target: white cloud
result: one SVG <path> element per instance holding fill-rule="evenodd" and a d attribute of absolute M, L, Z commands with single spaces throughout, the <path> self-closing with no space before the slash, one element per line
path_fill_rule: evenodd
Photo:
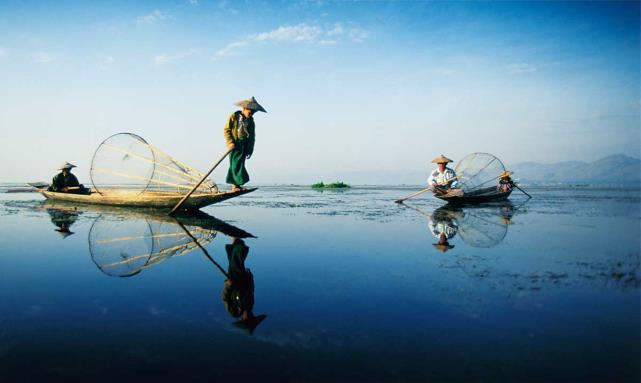
<path fill-rule="evenodd" d="M 228 1 L 224 0 L 218 3 L 218 8 L 223 11 L 228 12 L 234 15 L 236 15 L 240 12 L 238 10 L 230 6 Z"/>
<path fill-rule="evenodd" d="M 136 22 L 139 24 L 153 24 L 160 21 L 168 19 L 168 15 L 158 10 L 154 10 L 153 12 L 147 15 L 137 17 Z"/>
<path fill-rule="evenodd" d="M 152 60 L 156 65 L 160 65 L 172 63 L 172 62 L 186 58 L 190 56 L 195 55 L 201 53 L 196 49 L 190 49 L 192 50 L 171 55 L 164 54 L 160 54 L 153 57 Z"/>
<path fill-rule="evenodd" d="M 333 36 L 340 35 L 344 32 L 344 29 L 341 23 L 336 23 L 334 26 L 334 28 L 330 30 L 328 30 L 326 34 L 329 36 Z"/>
<path fill-rule="evenodd" d="M 533 65 L 526 63 L 513 63 L 515 64 L 511 64 L 507 65 L 507 69 L 510 73 L 514 74 L 529 73 L 537 71 L 537 67 Z"/>
<path fill-rule="evenodd" d="M 223 57 L 236 55 L 238 51 L 239 50 L 244 47 L 248 45 L 250 43 L 247 41 L 237 41 L 239 42 L 234 42 L 229 44 L 223 48 L 218 51 L 217 50 L 216 57 Z"/>
<path fill-rule="evenodd" d="M 216 52 L 213 60 L 223 57 L 236 55 L 244 48 L 253 44 L 268 42 L 280 43 L 287 42 L 313 44 L 325 46 L 338 44 L 342 41 L 350 41 L 354 43 L 358 43 L 362 42 L 369 36 L 369 32 L 363 29 L 357 28 L 352 28 L 347 31 L 341 23 L 335 23 L 332 27 L 324 28 L 317 25 L 312 25 L 305 23 L 301 23 L 293 26 L 287 25 L 280 26 L 273 30 L 251 35 L 242 40 L 232 42 Z"/>
<path fill-rule="evenodd" d="M 43 63 L 45 64 L 50 63 L 53 61 L 53 57 L 49 54 L 45 52 L 36 52 L 32 54 L 32 58 L 35 63 Z"/>
<path fill-rule="evenodd" d="M 258 41 L 314 41 L 322 32 L 321 28 L 316 26 L 312 26 L 302 23 L 295 26 L 281 26 L 272 31 L 261 33 L 253 37 L 253 40 Z"/>
<path fill-rule="evenodd" d="M 349 32 L 349 37 L 353 43 L 361 43 L 369 36 L 369 32 L 365 30 L 358 28 L 351 28 Z"/>

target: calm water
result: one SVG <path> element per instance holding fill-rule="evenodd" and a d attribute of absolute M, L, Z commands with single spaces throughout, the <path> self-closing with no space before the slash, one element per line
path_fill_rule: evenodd
<path fill-rule="evenodd" d="M 263 187 L 254 193 L 204 210 L 208 215 L 174 221 L 157 213 L 45 204 L 36 194 L 0 194 L 0 375 L 2 382 L 60 378 L 65 381 L 111 381 L 133 377 L 175 382 L 182 378 L 205 381 L 256 380 L 303 381 L 638 381 L 640 377 L 640 190 L 558 189 L 530 189 L 534 198 L 525 204 L 521 195 L 513 195 L 511 204 L 479 208 L 448 209 L 431 197 L 416 198 L 403 206 L 391 202 L 416 190 L 409 188 L 368 188 L 322 193 L 302 188 Z"/>

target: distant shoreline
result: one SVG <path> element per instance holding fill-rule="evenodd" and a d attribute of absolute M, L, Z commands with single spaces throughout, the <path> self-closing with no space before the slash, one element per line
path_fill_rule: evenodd
<path fill-rule="evenodd" d="M 641 184 L 637 185 L 627 184 L 594 184 L 556 183 L 552 184 L 526 183 L 518 183 L 522 188 L 547 189 L 641 189 Z M 423 184 L 352 184 L 349 188 L 354 189 L 362 188 L 364 189 L 375 188 L 398 189 L 421 189 L 426 186 Z M 309 183 L 257 183 L 250 185 L 261 188 L 288 187 L 310 189 Z M 10 188 L 19 188 L 26 187 L 27 183 L 15 182 L 0 182 L 0 190 Z M 226 187 L 226 184 L 221 184 L 222 188 Z"/>

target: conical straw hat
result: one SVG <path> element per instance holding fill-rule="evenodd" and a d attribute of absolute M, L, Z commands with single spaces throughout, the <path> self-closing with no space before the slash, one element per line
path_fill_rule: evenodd
<path fill-rule="evenodd" d="M 503 178 L 511 176 L 514 173 L 511 171 L 505 170 L 507 171 L 503 171 L 499 176 L 499 178 Z"/>
<path fill-rule="evenodd" d="M 265 109 L 259 104 L 253 96 L 251 98 L 244 100 L 239 101 L 235 103 L 235 105 L 255 111 L 259 111 L 267 113 Z"/>
<path fill-rule="evenodd" d="M 452 160 L 446 157 L 442 154 L 440 154 L 440 155 L 433 159 L 432 162 L 433 163 L 448 163 L 453 162 Z"/>
<path fill-rule="evenodd" d="M 75 233 L 66 228 L 60 228 L 54 230 L 59 233 L 63 240 L 69 236 L 74 234 Z"/>
<path fill-rule="evenodd" d="M 66 169 L 70 169 L 76 167 L 76 165 L 74 165 L 68 162 L 64 162 L 64 163 L 60 165 L 57 169 L 61 170 Z"/>
<path fill-rule="evenodd" d="M 449 250 L 454 248 L 455 246 L 448 243 L 446 244 L 441 244 L 437 243 L 432 245 L 439 250 L 443 252 L 447 252 Z"/>

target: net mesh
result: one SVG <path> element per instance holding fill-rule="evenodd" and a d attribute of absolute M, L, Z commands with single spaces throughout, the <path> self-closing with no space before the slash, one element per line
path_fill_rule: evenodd
<path fill-rule="evenodd" d="M 137 195 L 145 193 L 174 193 L 185 194 L 191 190 L 205 175 L 201 172 L 186 165 L 146 142 L 142 137 L 131 133 L 119 133 L 108 138 L 101 143 L 95 152 L 92 161 L 90 172 L 92 183 L 97 192 L 103 194 L 128 192 Z M 217 186 L 212 180 L 206 179 L 195 192 L 207 193 L 218 192 Z"/>
<path fill-rule="evenodd" d="M 458 164 L 455 169 L 459 186 L 466 194 L 475 191 L 481 191 L 486 188 L 495 187 L 498 183 L 498 177 L 505 169 L 503 163 L 496 157 L 488 153 L 472 153 L 463 158 Z"/>
<path fill-rule="evenodd" d="M 457 220 L 458 226 L 458 232 L 463 241 L 472 247 L 481 248 L 488 248 L 493 247 L 503 241 L 507 233 L 508 225 L 501 219 L 500 208 L 486 208 L 484 209 L 468 209 L 464 210 L 464 215 Z"/>
<path fill-rule="evenodd" d="M 121 277 L 127 277 L 135 275 L 145 269 L 158 264 L 172 257 L 180 256 L 198 248 L 199 243 L 202 247 L 215 239 L 217 231 L 196 226 L 185 226 L 185 230 L 176 223 L 140 218 L 124 220 L 121 216 L 100 216 L 94 221 L 89 234 L 89 248 L 91 256 L 94 262 L 102 272 L 110 276 Z M 191 238 L 189 234 L 194 237 L 198 244 Z"/>

